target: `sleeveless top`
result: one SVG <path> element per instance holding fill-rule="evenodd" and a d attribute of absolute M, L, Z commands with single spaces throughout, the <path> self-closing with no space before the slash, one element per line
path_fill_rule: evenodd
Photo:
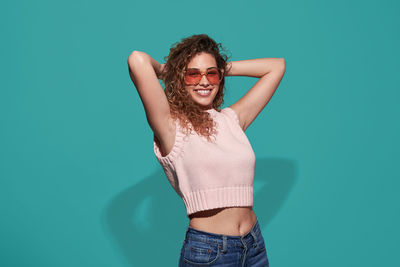
<path fill-rule="evenodd" d="M 255 160 L 255 154 L 247 137 L 240 126 L 238 117 L 233 109 L 226 107 L 219 112 L 214 109 L 207 110 L 216 123 L 217 134 L 210 137 L 214 142 L 209 142 L 206 138 L 197 134 L 194 130 L 186 136 L 177 120 L 175 140 L 172 150 L 165 156 L 161 156 L 160 143 L 154 134 L 154 152 L 165 173 L 167 178 L 175 191 L 183 199 L 187 212 L 187 216 L 198 211 L 227 207 L 253 206 L 253 191 Z"/>

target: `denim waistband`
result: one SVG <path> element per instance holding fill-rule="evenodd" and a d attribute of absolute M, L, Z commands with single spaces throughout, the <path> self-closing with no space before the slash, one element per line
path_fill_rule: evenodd
<path fill-rule="evenodd" d="M 261 234 L 261 232 L 258 220 L 256 221 L 250 230 L 246 234 L 236 236 L 213 233 L 195 229 L 189 225 L 188 226 L 186 232 L 185 238 L 188 239 L 200 241 L 210 243 L 214 243 L 223 244 L 224 247 L 229 246 L 247 246 L 252 243 L 257 243 L 257 239 Z"/>

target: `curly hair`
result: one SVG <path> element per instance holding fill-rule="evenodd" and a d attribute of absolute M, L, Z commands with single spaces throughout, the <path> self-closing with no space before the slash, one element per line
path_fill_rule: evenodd
<path fill-rule="evenodd" d="M 229 57 L 222 51 L 226 51 L 221 44 L 216 42 L 206 34 L 199 34 L 184 38 L 179 42 L 175 43 L 171 46 L 169 55 L 164 58 L 165 62 L 164 71 L 158 76 L 165 83 L 165 92 L 170 108 L 171 117 L 176 120 L 177 119 L 184 130 L 186 134 L 191 133 L 193 129 L 197 134 L 206 137 L 207 141 L 211 141 L 210 137 L 216 132 L 215 127 L 215 123 L 208 112 L 202 110 L 200 106 L 193 100 L 185 88 L 184 77 L 184 71 L 193 57 L 200 53 L 204 52 L 213 55 L 216 61 L 218 69 L 223 70 L 222 78 L 219 85 L 218 91 L 211 106 L 218 111 L 221 111 L 221 106 L 223 103 L 225 84 L 225 75 L 228 71 L 228 66 L 227 62 Z"/>

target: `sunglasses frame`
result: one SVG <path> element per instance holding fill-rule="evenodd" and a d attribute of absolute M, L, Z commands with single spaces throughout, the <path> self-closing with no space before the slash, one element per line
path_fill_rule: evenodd
<path fill-rule="evenodd" d="M 204 75 L 205 75 L 208 81 L 210 80 L 207 77 L 208 72 L 215 69 L 218 71 L 220 78 L 219 77 L 219 82 L 217 84 L 223 79 L 223 72 L 217 67 L 212 67 L 203 72 L 198 69 L 194 68 L 188 68 L 191 69 L 195 69 L 199 71 L 201 76 L 198 82 L 194 84 L 187 84 L 186 81 L 186 77 L 184 80 L 186 85 L 194 85 L 194 86 L 199 84 Z M 185 76 L 188 69 L 185 69 L 183 72 Z"/>

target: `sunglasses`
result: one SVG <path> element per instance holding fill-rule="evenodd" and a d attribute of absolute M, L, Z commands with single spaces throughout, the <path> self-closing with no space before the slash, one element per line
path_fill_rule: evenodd
<path fill-rule="evenodd" d="M 206 75 L 207 80 L 212 84 L 218 84 L 221 80 L 222 76 L 221 73 L 219 69 L 215 67 L 207 69 L 205 73 L 202 72 L 198 69 L 191 68 L 184 71 L 185 77 L 185 83 L 188 85 L 198 85 L 201 80 L 204 74 L 205 75 Z"/>

